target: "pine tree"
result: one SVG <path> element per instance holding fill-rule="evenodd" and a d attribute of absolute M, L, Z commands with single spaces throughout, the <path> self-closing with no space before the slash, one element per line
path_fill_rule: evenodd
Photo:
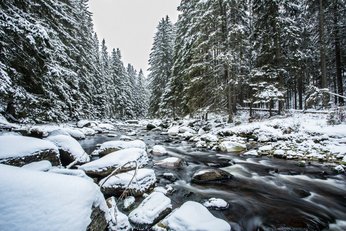
<path fill-rule="evenodd" d="M 152 116 L 156 116 L 158 117 L 163 116 L 160 106 L 161 102 L 163 100 L 163 92 L 171 75 L 172 63 L 173 51 L 174 31 L 173 26 L 168 16 L 164 17 L 159 23 L 157 27 L 157 31 L 155 35 L 152 49 L 150 54 L 149 63 L 150 66 L 148 70 L 150 71 L 149 77 L 150 85 L 149 85 L 151 92 L 149 107 L 149 114 Z"/>

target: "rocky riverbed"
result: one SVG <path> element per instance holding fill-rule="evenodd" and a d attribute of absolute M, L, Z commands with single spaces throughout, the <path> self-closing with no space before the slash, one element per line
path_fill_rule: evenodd
<path fill-rule="evenodd" d="M 346 226 L 346 207 L 344 202 L 346 193 L 345 173 L 346 151 L 346 125 L 328 126 L 321 116 L 299 115 L 286 118 L 280 118 L 250 123 L 245 123 L 239 120 L 237 126 L 227 124 L 220 119 L 215 119 L 207 122 L 198 120 L 164 121 L 140 121 L 114 122 L 80 121 L 76 124 L 24 126 L 2 122 L 0 162 L 25 168 L 29 171 L 39 171 L 43 174 L 63 174 L 73 178 L 81 178 L 94 184 L 107 200 L 108 208 L 93 206 L 84 209 L 94 211 L 87 216 L 93 221 L 85 228 L 93 230 L 109 229 L 114 230 L 146 229 L 164 230 L 344 230 Z M 96 220 L 104 226 L 94 228 Z M 19 143 L 26 144 L 19 148 Z M 7 168 L 1 165 L 6 173 Z M 52 177 L 52 185 L 56 179 Z"/>

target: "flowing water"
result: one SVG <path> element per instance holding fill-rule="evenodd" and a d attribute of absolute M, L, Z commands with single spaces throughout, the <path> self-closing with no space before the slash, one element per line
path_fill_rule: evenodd
<path fill-rule="evenodd" d="M 158 179 L 158 186 L 164 186 L 170 183 L 175 190 L 170 196 L 174 208 L 189 200 L 201 202 L 213 197 L 225 199 L 230 205 L 228 209 L 219 211 L 209 210 L 216 216 L 229 222 L 234 230 L 244 230 L 248 231 L 257 230 L 346 230 L 346 174 L 335 175 L 330 166 L 319 163 L 310 163 L 303 167 L 299 167 L 296 161 L 283 160 L 266 157 L 247 157 L 237 154 L 229 154 L 206 150 L 199 150 L 193 147 L 191 143 L 177 139 L 173 139 L 158 132 L 149 132 L 138 129 L 134 138 L 143 139 L 149 147 L 158 144 L 165 146 L 168 151 L 168 155 L 178 157 L 184 160 L 186 164 L 180 169 L 168 169 L 155 166 L 153 162 L 167 157 L 153 157 L 150 167 L 154 168 Z M 227 181 L 204 184 L 197 184 L 191 183 L 191 176 L 198 170 L 209 167 L 220 168 L 231 173 L 233 177 Z M 89 153 L 95 148 L 96 144 L 115 139 L 104 135 L 97 135 L 81 141 L 82 146 Z M 162 177 L 164 173 L 173 173 L 177 179 L 173 182 Z M 136 128 L 128 128 L 119 131 L 119 134 L 128 132 Z"/>

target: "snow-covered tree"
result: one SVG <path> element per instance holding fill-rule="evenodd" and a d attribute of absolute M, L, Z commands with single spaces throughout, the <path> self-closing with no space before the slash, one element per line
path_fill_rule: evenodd
<path fill-rule="evenodd" d="M 160 103 L 164 100 L 163 95 L 164 91 L 169 80 L 171 75 L 173 52 L 174 30 L 173 25 L 167 15 L 166 18 L 162 18 L 157 27 L 157 31 L 154 37 L 153 47 L 152 47 L 149 60 L 149 72 L 150 72 L 148 77 L 150 82 L 149 87 L 151 91 L 149 106 L 149 114 L 152 116 L 164 116 L 160 108 Z"/>

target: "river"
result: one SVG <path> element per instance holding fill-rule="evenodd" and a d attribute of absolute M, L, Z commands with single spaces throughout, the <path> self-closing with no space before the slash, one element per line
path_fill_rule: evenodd
<path fill-rule="evenodd" d="M 118 131 L 117 138 L 109 137 L 105 134 L 89 137 L 79 142 L 89 155 L 98 144 L 106 141 L 118 139 L 120 135 L 131 132 L 135 134 L 132 138 L 144 140 L 149 148 L 156 144 L 164 145 L 168 151 L 168 156 L 174 156 L 182 159 L 186 162 L 181 169 L 167 169 L 152 164 L 156 161 L 167 157 L 151 156 L 152 160 L 149 165 L 154 169 L 158 179 L 158 186 L 172 185 L 174 191 L 170 196 L 174 209 L 189 200 L 201 202 L 213 197 L 221 198 L 228 202 L 230 206 L 225 210 L 209 210 L 216 216 L 229 222 L 234 230 L 243 230 L 247 231 L 258 230 L 283 230 L 287 231 L 310 230 L 346 230 L 346 174 L 335 175 L 328 165 L 316 162 L 308 163 L 303 167 L 298 166 L 296 161 L 279 159 L 268 157 L 248 157 L 233 153 L 224 153 L 203 149 L 194 148 L 192 144 L 181 139 L 175 139 L 157 132 L 149 131 L 132 126 L 123 128 Z M 233 176 L 230 180 L 205 184 L 197 184 L 191 183 L 191 176 L 198 170 L 209 167 L 220 168 L 231 173 Z M 161 176 L 165 173 L 172 173 L 176 176 L 176 180 L 170 181 Z"/>

